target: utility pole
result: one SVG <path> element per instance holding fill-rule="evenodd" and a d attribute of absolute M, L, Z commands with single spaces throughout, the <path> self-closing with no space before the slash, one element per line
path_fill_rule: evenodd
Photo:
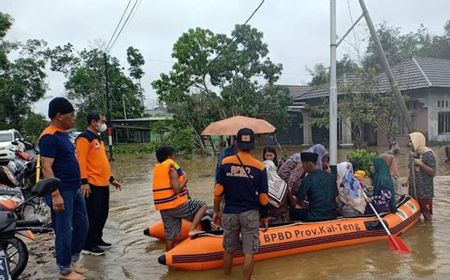
<path fill-rule="evenodd" d="M 337 165 L 337 142 L 338 138 L 337 131 L 337 94 L 336 71 L 336 51 L 337 47 L 336 40 L 336 0 L 330 0 L 330 85 L 329 108 L 329 138 L 330 160 L 330 164 L 331 168 L 335 170 Z"/>
<path fill-rule="evenodd" d="M 104 55 L 105 71 L 105 84 L 106 100 L 108 127 L 108 140 L 109 156 L 109 160 L 112 161 L 114 160 L 113 156 L 112 135 L 111 111 L 110 100 L 109 80 L 108 73 L 108 66 L 107 55 L 105 51 Z"/>
<path fill-rule="evenodd" d="M 374 41 L 377 53 L 380 58 L 382 67 L 388 78 L 396 101 L 397 105 L 401 111 L 402 117 L 408 129 L 408 133 L 414 132 L 414 127 L 409 113 L 407 109 L 406 104 L 402 96 L 397 83 L 394 78 L 380 41 L 376 33 L 376 31 L 369 13 L 365 4 L 364 0 L 359 0 L 359 2 L 365 18 L 371 34 L 371 36 Z"/>

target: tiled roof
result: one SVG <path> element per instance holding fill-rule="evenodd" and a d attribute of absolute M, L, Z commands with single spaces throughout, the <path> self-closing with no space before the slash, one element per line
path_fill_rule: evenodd
<path fill-rule="evenodd" d="M 289 89 L 290 94 L 294 99 L 300 96 L 301 96 L 312 89 L 312 87 L 304 85 L 282 85 Z"/>
<path fill-rule="evenodd" d="M 423 71 L 433 87 L 450 87 L 450 59 L 422 58 L 414 58 L 418 63 L 420 67 Z"/>
<path fill-rule="evenodd" d="M 431 87 L 450 87 L 450 60 L 446 59 L 428 58 L 412 58 L 404 60 L 398 64 L 391 68 L 395 80 L 399 86 L 401 91 L 412 90 Z M 302 95 L 293 99 L 296 101 L 300 101 L 313 98 L 323 97 L 329 95 L 329 85 L 325 85 L 317 88 L 313 88 Z M 385 92 L 391 89 L 388 79 L 385 73 L 380 73 L 375 79 L 376 88 L 381 92 Z M 343 81 L 350 83 L 359 79 L 353 75 L 347 75 L 347 77 L 338 81 L 338 85 L 342 85 Z M 338 95 L 343 93 L 338 91 Z"/>

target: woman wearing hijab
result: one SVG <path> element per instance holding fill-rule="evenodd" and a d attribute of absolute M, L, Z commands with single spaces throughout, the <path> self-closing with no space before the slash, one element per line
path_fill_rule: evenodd
<path fill-rule="evenodd" d="M 301 157 L 300 153 L 294 153 L 280 168 L 278 172 L 281 179 L 287 183 L 288 195 L 288 202 L 290 207 L 295 207 L 297 203 L 296 195 L 300 186 L 302 180 L 305 174 L 303 168 L 301 161 Z"/>
<path fill-rule="evenodd" d="M 338 194 L 337 200 L 338 206 L 338 210 L 342 216 L 347 217 L 351 217 L 358 216 L 364 214 L 366 206 L 366 202 L 363 196 L 360 184 L 358 180 L 354 177 L 352 164 L 349 162 L 342 162 L 337 165 L 337 170 L 338 178 L 337 182 Z"/>
<path fill-rule="evenodd" d="M 329 169 L 329 157 L 327 149 L 321 144 L 316 144 L 304 151 L 305 152 L 315 153 L 318 154 L 318 158 L 316 164 L 318 168 L 318 169 L 326 171 L 330 170 Z"/>
<path fill-rule="evenodd" d="M 385 162 L 388 168 L 394 185 L 394 188 L 396 195 L 397 200 L 401 195 L 403 195 L 401 184 L 399 176 L 398 167 L 395 157 L 390 154 L 384 153 L 379 156 L 379 157 L 383 159 Z"/>
<path fill-rule="evenodd" d="M 373 180 L 373 195 L 371 198 L 371 202 L 377 212 L 396 212 L 396 203 L 394 187 L 390 173 L 388 168 L 383 159 L 379 157 L 372 158 L 372 172 L 374 173 Z M 367 204 L 366 209 L 366 213 L 371 214 L 373 213 L 371 208 Z"/>
<path fill-rule="evenodd" d="M 269 160 L 265 160 L 264 162 L 267 172 L 268 181 L 269 189 L 269 210 L 268 208 L 269 216 L 269 224 L 276 224 L 289 222 L 289 214 L 287 197 L 288 195 L 287 187 L 287 183 L 281 179 L 277 173 L 277 169 L 273 161 Z"/>
<path fill-rule="evenodd" d="M 409 163 L 409 195 L 417 199 L 420 205 L 423 216 L 426 221 L 430 221 L 432 214 L 432 203 L 434 195 L 434 186 L 433 177 L 436 176 L 436 158 L 434 153 L 430 148 L 426 147 L 426 140 L 424 135 L 419 132 L 410 133 L 410 145 L 412 153 L 412 156 Z"/>

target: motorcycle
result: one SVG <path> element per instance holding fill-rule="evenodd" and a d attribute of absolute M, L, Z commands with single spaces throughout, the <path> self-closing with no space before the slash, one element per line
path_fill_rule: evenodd
<path fill-rule="evenodd" d="M 42 233 L 52 231 L 47 227 L 43 226 L 41 221 L 37 220 L 21 220 L 19 214 L 23 207 L 30 201 L 38 197 L 42 197 L 50 194 L 56 190 L 60 184 L 60 180 L 56 178 L 50 178 L 46 179 L 42 179 L 31 188 L 32 195 L 19 204 L 13 209 L 10 211 L 0 211 L 0 279 L 17 279 L 26 267 L 28 260 L 29 253 L 26 244 L 16 235 L 21 234 L 28 238 L 33 239 L 33 233 Z"/>
<path fill-rule="evenodd" d="M 17 180 L 11 172 L 10 169 L 5 166 L 0 166 L 0 211 L 10 211 L 25 200 L 22 191 L 18 186 Z"/>
<path fill-rule="evenodd" d="M 32 187 L 40 177 L 40 164 L 38 152 L 34 145 L 30 142 L 22 140 L 17 140 L 12 143 L 12 149 L 16 155 L 16 159 L 12 160 L 8 163 L 8 167 L 12 172 L 17 182 L 14 186 L 19 186 L 25 199 L 32 195 L 31 190 Z M 22 216 L 31 217 L 38 219 L 41 219 L 49 221 L 50 214 L 50 210 L 42 198 L 38 197 L 33 200 L 29 201 L 26 207 L 23 208 Z M 24 152 L 19 149 L 19 141 L 21 142 L 28 152 Z"/>
<path fill-rule="evenodd" d="M 10 143 L 12 144 L 10 150 L 16 154 L 16 159 L 8 161 L 8 167 L 13 173 L 20 187 L 24 190 L 29 192 L 32 186 L 35 184 L 37 172 L 41 170 L 37 170 L 38 162 L 38 152 L 33 143 L 27 141 L 21 140 L 17 140 Z M 19 146 L 19 141 L 27 150 L 27 152 L 22 151 Z"/>

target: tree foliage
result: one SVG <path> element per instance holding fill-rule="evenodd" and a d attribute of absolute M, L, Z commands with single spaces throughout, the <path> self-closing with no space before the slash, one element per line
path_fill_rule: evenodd
<path fill-rule="evenodd" d="M 306 69 L 313 78 L 309 84 L 311 86 L 320 86 L 329 83 L 329 68 L 324 65 L 324 64 L 320 63 L 315 65 L 313 69 Z M 348 55 L 344 55 L 342 59 L 341 59 L 336 62 L 336 74 L 337 78 L 342 78 L 345 74 L 357 72 L 361 70 L 361 66 L 356 62 Z"/>
<path fill-rule="evenodd" d="M 351 128 L 353 138 L 357 147 L 360 147 L 363 143 L 363 124 L 370 124 L 375 131 L 382 132 L 386 135 L 388 143 L 399 135 L 400 129 L 398 122 L 400 115 L 395 99 L 392 92 L 379 92 L 376 86 L 375 73 L 361 70 L 354 73 L 349 81 L 340 80 L 338 84 L 338 92 L 345 92 L 345 95 L 340 95 L 338 102 L 338 116 L 340 120 L 344 120 L 349 119 L 352 124 Z M 328 98 L 323 99 L 324 104 L 314 109 L 312 124 L 319 127 L 328 127 L 329 123 L 329 115 Z M 341 125 L 346 125 L 343 121 Z"/>
<path fill-rule="evenodd" d="M 77 127 L 81 128 L 85 126 L 85 116 L 91 110 L 98 110 L 106 113 L 105 70 L 105 64 L 103 51 L 97 48 L 91 49 L 85 49 L 80 52 L 76 52 L 71 44 L 68 44 L 49 50 L 48 54 L 51 59 L 51 69 L 63 73 L 67 78 L 65 85 L 68 97 L 76 102 L 77 110 Z M 142 56 L 138 50 L 130 47 L 127 52 L 130 64 L 129 73 L 125 73 L 118 59 L 110 56 L 107 57 L 107 65 L 110 91 L 111 115 L 112 119 L 124 118 L 123 101 L 125 104 L 126 114 L 128 118 L 142 117 L 144 109 L 143 103 L 144 99 L 139 80 L 144 73 L 141 68 L 144 63 Z"/>
<path fill-rule="evenodd" d="M 22 120 L 21 127 L 21 132 L 24 137 L 33 141 L 37 140 L 40 134 L 45 128 L 48 124 L 48 122 L 47 117 L 41 114 L 33 113 L 34 112 L 29 112 L 26 117 Z"/>
<path fill-rule="evenodd" d="M 31 111 L 31 105 L 43 97 L 47 89 L 45 67 L 47 58 L 45 54 L 46 42 L 41 40 L 28 40 L 25 42 L 9 42 L 4 38 L 12 24 L 13 20 L 9 15 L 0 12 L 0 119 L 3 120 L 0 124 L 0 128 L 8 128 L 12 127 L 20 129 L 22 121 Z M 18 57 L 14 60 L 9 60 L 11 53 Z"/>
<path fill-rule="evenodd" d="M 385 22 L 377 26 L 377 34 L 383 47 L 386 56 L 390 64 L 394 65 L 404 59 L 414 57 L 429 57 L 450 59 L 450 21 L 448 21 L 444 26 L 444 34 L 440 35 L 433 35 L 422 25 L 414 32 L 402 34 L 400 28 L 390 26 Z M 366 69 L 373 68 L 378 72 L 381 71 L 381 67 L 379 63 L 380 59 L 377 54 L 373 40 L 370 37 L 365 57 L 362 63 Z"/>
<path fill-rule="evenodd" d="M 216 34 L 209 30 L 198 28 L 189 30 L 180 37 L 174 45 L 172 56 L 176 61 L 169 73 L 162 73 L 159 79 L 151 83 L 158 95 L 159 100 L 166 104 L 170 112 L 174 113 L 177 120 L 194 131 L 197 144 L 204 146 L 199 133 L 210 123 L 217 120 L 237 115 L 242 115 L 265 118 L 271 120 L 277 127 L 284 128 L 282 121 L 288 120 L 287 107 L 292 102 L 286 90 L 273 86 L 280 76 L 282 68 L 281 64 L 274 64 L 268 56 L 269 52 L 267 44 L 263 42 L 263 33 L 247 25 L 236 25 L 230 37 L 223 34 Z"/>

